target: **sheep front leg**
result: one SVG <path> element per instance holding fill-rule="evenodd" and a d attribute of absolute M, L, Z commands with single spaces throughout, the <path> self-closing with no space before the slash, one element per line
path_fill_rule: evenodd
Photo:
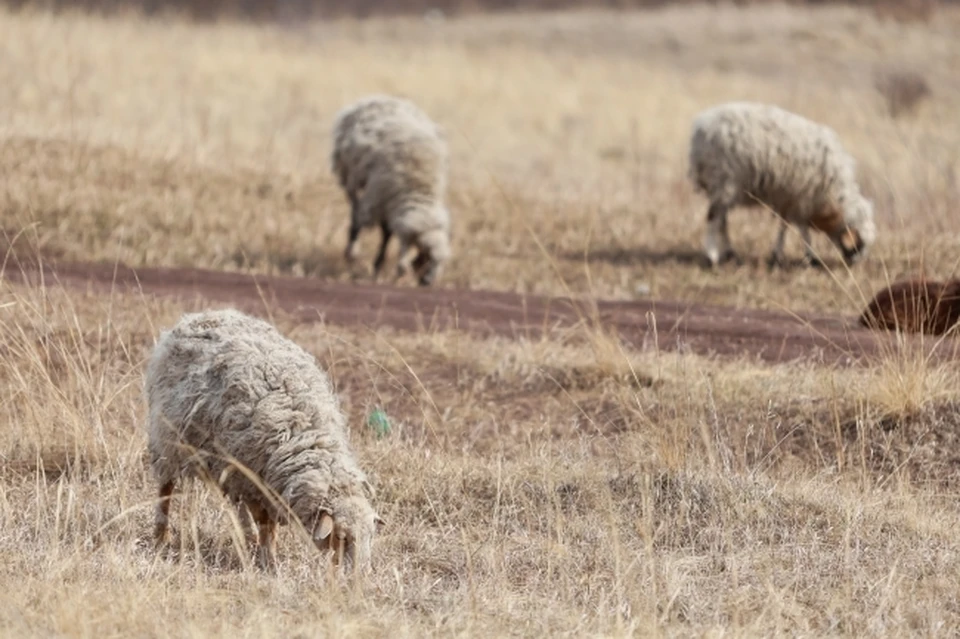
<path fill-rule="evenodd" d="M 247 504 L 241 500 L 236 505 L 238 513 L 238 520 L 246 542 L 251 547 L 256 541 L 256 529 L 252 514 L 254 507 Z"/>
<path fill-rule="evenodd" d="M 154 542 L 156 546 L 160 546 L 169 543 L 170 539 L 169 528 L 169 514 L 171 498 L 176 482 L 172 480 L 161 483 L 158 493 L 159 499 L 155 512 Z"/>
<path fill-rule="evenodd" d="M 277 524 L 270 517 L 259 523 L 258 563 L 262 570 L 273 572 L 276 568 L 276 554 Z"/>
<path fill-rule="evenodd" d="M 821 259 L 817 256 L 815 254 L 812 247 L 809 227 L 805 225 L 800 227 L 800 231 L 805 249 L 805 253 L 804 262 L 807 266 L 815 268 L 823 268 L 824 264 Z"/>
<path fill-rule="evenodd" d="M 784 250 L 786 235 L 788 228 L 788 224 L 785 220 L 781 219 L 777 237 L 774 247 L 768 259 L 768 268 L 771 270 L 775 268 L 783 268 L 786 263 Z"/>
<path fill-rule="evenodd" d="M 736 259 L 736 255 L 732 249 L 728 234 L 727 223 L 727 215 L 729 207 L 720 203 L 712 203 L 708 210 L 707 221 L 707 230 L 705 240 L 706 253 L 710 267 L 715 267 L 719 264 L 732 259 Z"/>
<path fill-rule="evenodd" d="M 277 522 L 273 520 L 267 510 L 258 504 L 247 503 L 247 505 L 257 525 L 258 531 L 257 564 L 260 569 L 272 572 L 275 568 L 277 528 Z"/>
<path fill-rule="evenodd" d="M 409 264 L 408 253 L 412 243 L 406 238 L 401 238 L 397 261 L 395 276 L 394 280 L 395 282 L 404 276 L 409 269 Z"/>

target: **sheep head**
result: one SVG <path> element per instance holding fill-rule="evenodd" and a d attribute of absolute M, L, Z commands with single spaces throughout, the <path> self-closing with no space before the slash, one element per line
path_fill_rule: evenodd
<path fill-rule="evenodd" d="M 353 496 L 337 499 L 327 508 L 321 509 L 312 532 L 315 545 L 323 552 L 332 551 L 332 560 L 336 566 L 343 566 L 347 570 L 365 568 L 369 563 L 371 555 L 373 539 L 377 531 L 384 523 L 363 496 Z"/>
<path fill-rule="evenodd" d="M 839 231 L 830 237 L 834 243 L 842 252 L 844 261 L 848 265 L 856 264 L 865 256 L 870 246 L 874 243 L 876 235 L 873 206 L 872 202 L 860 195 L 856 195 L 848 203 L 845 217 L 846 222 Z"/>
<path fill-rule="evenodd" d="M 445 264 L 448 260 L 451 252 L 448 232 L 446 228 L 432 230 L 421 235 L 416 243 L 420 252 L 411 265 L 414 272 L 418 277 L 419 286 L 431 286 L 439 276 Z"/>

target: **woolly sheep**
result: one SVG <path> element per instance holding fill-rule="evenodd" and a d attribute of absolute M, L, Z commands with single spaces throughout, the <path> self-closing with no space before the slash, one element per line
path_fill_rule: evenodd
<path fill-rule="evenodd" d="M 865 255 L 876 236 L 872 203 L 861 194 L 855 175 L 855 161 L 843 148 L 836 133 L 832 129 L 772 105 L 746 102 L 732 102 L 715 106 L 698 114 L 693 121 L 689 152 L 689 178 L 710 200 L 705 246 L 707 258 L 712 266 L 735 257 L 727 232 L 727 215 L 730 208 L 762 202 L 780 215 L 781 222 L 774 248 L 768 261 L 771 267 L 783 265 L 785 236 L 789 222 L 798 227 L 805 245 L 805 263 L 821 267 L 810 246 L 810 227 L 825 233 L 841 252 L 846 264 L 853 265 Z"/>
<path fill-rule="evenodd" d="M 162 332 L 147 365 L 144 388 L 148 409 L 148 447 L 152 468 L 159 485 L 159 500 L 155 516 L 155 538 L 158 544 L 167 542 L 170 501 L 177 479 L 197 477 L 216 482 L 225 495 L 239 506 L 245 525 L 251 515 L 259 529 L 257 560 L 263 569 L 275 566 L 276 525 L 288 523 L 291 513 L 311 535 L 319 550 L 334 549 L 334 563 L 350 568 L 368 564 L 375 530 L 382 522 L 368 501 L 373 492 L 347 443 L 345 420 L 330 382 L 313 357 L 267 322 L 230 309 L 185 314 L 172 329 Z"/>
<path fill-rule="evenodd" d="M 382 232 L 381 243 L 374 264 L 375 275 L 379 277 L 384 264 L 387 244 L 395 233 L 400 241 L 396 278 L 402 277 L 409 268 L 407 253 L 411 245 L 419 251 L 411 264 L 421 286 L 431 285 L 450 256 L 450 226 L 449 213 L 444 203 L 448 157 L 447 145 L 441 129 L 412 102 L 391 96 L 373 95 L 348 106 L 337 115 L 333 131 L 332 170 L 346 194 L 351 208 L 349 233 L 345 256 L 350 263 L 356 258 L 356 242 L 361 229 L 379 225 Z"/>

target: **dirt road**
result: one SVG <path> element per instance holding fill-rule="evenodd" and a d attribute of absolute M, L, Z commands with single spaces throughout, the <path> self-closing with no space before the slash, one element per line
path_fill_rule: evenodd
<path fill-rule="evenodd" d="M 141 291 L 145 295 L 201 299 L 232 304 L 249 312 L 262 314 L 266 308 L 280 309 L 304 321 L 391 328 L 408 331 L 459 328 L 479 335 L 524 336 L 537 337 L 547 330 L 570 328 L 597 319 L 636 349 L 682 350 L 704 355 L 751 356 L 770 363 L 804 359 L 830 365 L 861 364 L 895 347 L 893 336 L 860 328 L 853 317 L 809 316 L 664 301 L 598 301 L 594 310 L 589 303 L 560 298 L 547 298 L 496 292 L 398 287 L 360 283 L 353 284 L 283 276 L 263 276 L 185 268 L 139 268 L 89 263 L 55 263 L 42 266 L 45 284 L 96 290 Z M 41 270 L 36 263 L 9 264 L 2 277 L 15 282 L 40 282 Z M 929 337 L 921 347 L 919 338 L 910 337 L 906 342 L 934 353 L 936 357 L 958 358 L 957 343 L 950 338 L 935 346 Z"/>

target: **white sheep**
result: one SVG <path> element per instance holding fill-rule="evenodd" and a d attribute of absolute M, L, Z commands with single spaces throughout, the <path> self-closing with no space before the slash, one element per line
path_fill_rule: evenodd
<path fill-rule="evenodd" d="M 168 518 L 171 496 L 178 478 L 200 477 L 217 483 L 224 494 L 240 506 L 242 517 L 246 507 L 259 529 L 258 564 L 265 569 L 275 566 L 276 525 L 288 523 L 291 515 L 301 523 L 321 550 L 334 549 L 334 563 L 360 567 L 369 563 L 373 535 L 382 522 L 368 501 L 373 491 L 347 443 L 345 420 L 330 382 L 313 357 L 267 322 L 230 309 L 185 314 L 172 329 L 162 332 L 147 365 L 144 390 L 148 408 L 148 447 L 152 468 L 159 485 L 159 501 L 155 517 L 155 538 L 158 544 L 168 541 Z"/>
<path fill-rule="evenodd" d="M 708 225 L 705 241 L 706 254 L 712 266 L 735 257 L 727 231 L 727 213 L 733 207 L 762 203 L 782 217 L 777 239 L 769 260 L 770 267 L 784 264 L 784 243 L 788 223 L 797 226 L 806 247 L 805 260 L 809 265 L 822 266 L 810 247 L 810 226 L 825 233 L 841 252 L 846 263 L 851 266 L 864 256 L 876 237 L 873 204 L 862 195 L 857 182 L 855 161 L 845 150 L 832 129 L 772 105 L 746 102 L 730 102 L 702 111 L 693 121 L 689 152 L 689 176 L 699 190 L 709 198 Z"/>
<path fill-rule="evenodd" d="M 442 130 L 412 102 L 391 96 L 375 95 L 363 99 L 341 111 L 336 117 L 333 133 L 332 170 L 346 194 L 351 207 L 351 220 L 345 258 L 352 262 L 356 256 L 356 242 L 361 229 L 379 225 L 382 232 L 381 244 L 374 265 L 375 275 L 379 277 L 385 260 L 387 245 L 393 234 L 397 235 L 400 241 L 396 278 L 402 277 L 408 269 L 407 252 L 412 245 L 419 252 L 411 264 L 421 286 L 431 285 L 450 256 L 450 216 L 444 200 L 447 183 L 448 149 Z"/>

